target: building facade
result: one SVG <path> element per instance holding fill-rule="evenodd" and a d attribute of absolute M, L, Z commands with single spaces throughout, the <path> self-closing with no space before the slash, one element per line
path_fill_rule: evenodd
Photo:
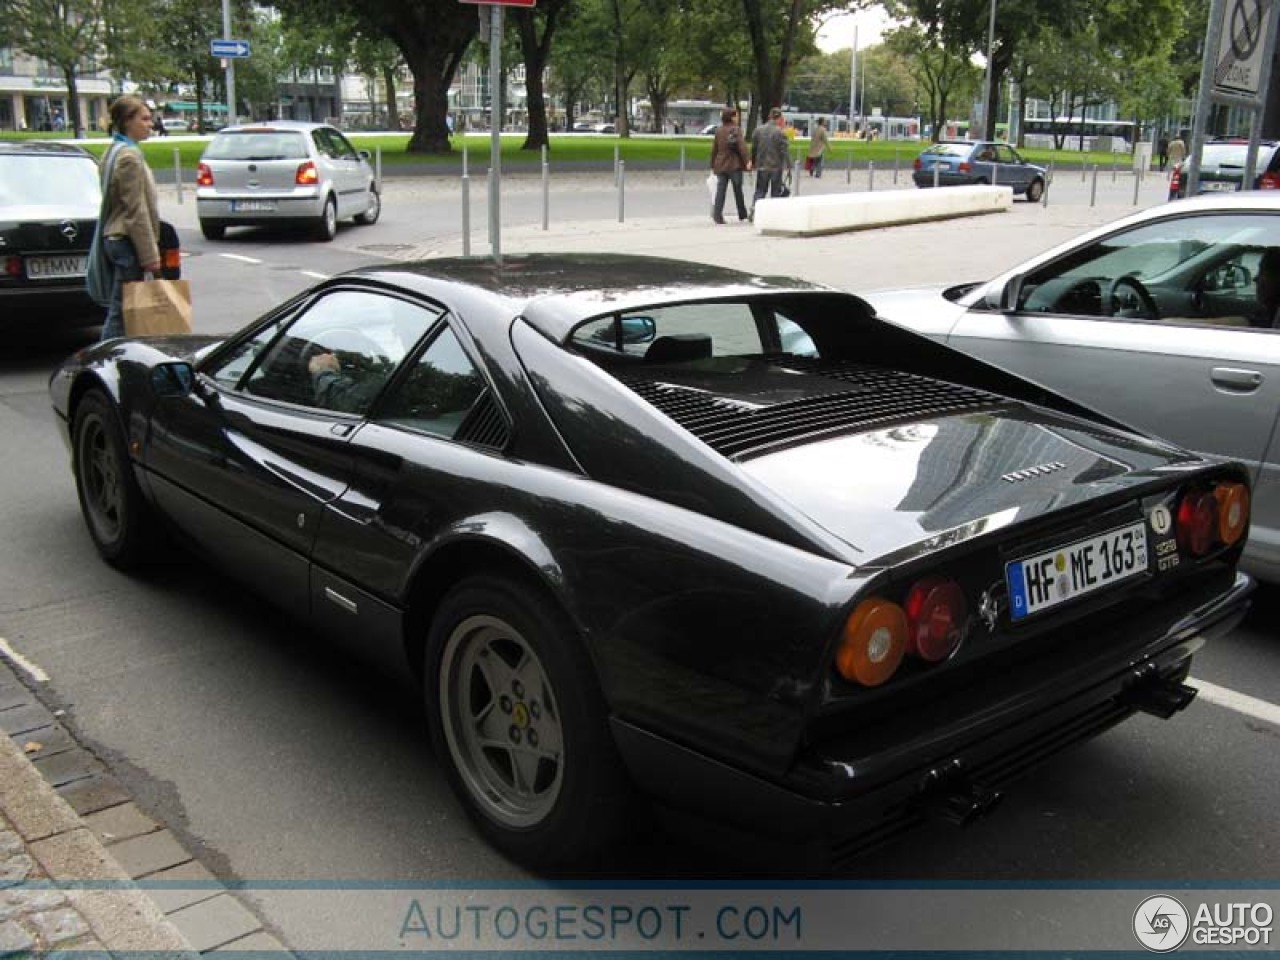
<path fill-rule="evenodd" d="M 61 71 L 42 61 L 0 46 L 0 130 L 65 130 L 71 115 L 68 89 Z M 104 72 L 77 77 L 77 89 L 82 123 L 92 129 L 103 125 L 112 95 L 112 82 Z"/>

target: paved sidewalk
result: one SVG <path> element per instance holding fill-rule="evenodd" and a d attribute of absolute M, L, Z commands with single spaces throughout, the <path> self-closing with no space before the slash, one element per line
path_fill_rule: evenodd
<path fill-rule="evenodd" d="M 150 960 L 185 960 L 222 951 L 282 952 L 284 947 L 262 928 L 262 922 L 189 855 L 177 840 L 133 803 L 123 785 L 90 753 L 77 744 L 55 714 L 19 680 L 4 657 L 0 655 L 0 958 L 61 956 L 115 958 L 145 955 Z"/>

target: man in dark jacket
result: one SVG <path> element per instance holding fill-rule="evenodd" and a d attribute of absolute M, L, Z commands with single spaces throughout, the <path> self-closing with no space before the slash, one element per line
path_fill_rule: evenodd
<path fill-rule="evenodd" d="M 751 216 L 754 220 L 754 206 L 758 200 L 767 196 L 776 197 L 784 195 L 783 174 L 790 161 L 790 144 L 782 128 L 784 121 L 781 108 L 770 109 L 768 122 L 760 125 L 753 134 L 751 162 L 757 172 Z"/>
<path fill-rule="evenodd" d="M 732 184 L 739 221 L 748 219 L 748 213 L 744 200 L 742 185 L 743 170 L 750 170 L 750 162 L 747 157 L 743 143 L 744 135 L 737 121 L 738 114 L 734 108 L 727 107 L 722 110 L 720 127 L 716 131 L 711 160 L 711 168 L 717 178 L 717 182 L 712 215 L 715 223 L 724 224 L 723 213 L 727 187 Z"/>

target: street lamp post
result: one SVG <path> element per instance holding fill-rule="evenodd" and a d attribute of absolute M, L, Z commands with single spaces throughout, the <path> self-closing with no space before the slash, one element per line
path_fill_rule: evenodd
<path fill-rule="evenodd" d="M 993 55 L 997 0 L 991 0 L 990 9 L 986 65 L 984 80 L 982 109 L 983 129 L 983 139 L 994 139 L 994 112 L 991 108 L 991 102 L 993 71 Z"/>

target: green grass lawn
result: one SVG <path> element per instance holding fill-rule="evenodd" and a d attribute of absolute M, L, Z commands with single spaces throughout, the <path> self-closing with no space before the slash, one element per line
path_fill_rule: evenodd
<path fill-rule="evenodd" d="M 678 170 L 683 152 L 687 170 L 700 170 L 709 166 L 710 136 L 620 138 L 608 135 L 552 135 L 548 158 L 553 168 L 558 164 L 608 168 L 615 159 L 615 148 L 623 161 L 649 169 L 666 166 Z M 453 172 L 460 169 L 464 145 L 472 172 L 480 175 L 488 166 L 492 138 L 481 132 L 453 137 L 453 154 L 442 156 L 407 153 L 409 133 L 373 136 L 356 133 L 348 136 L 358 148 L 374 154 L 380 150 L 384 170 L 404 166 Z M 917 141 L 861 141 L 831 139 L 826 162 L 829 171 L 845 168 L 851 160 L 859 169 L 874 161 L 877 169 L 910 169 L 914 157 L 928 145 Z M 178 140 L 159 136 L 143 143 L 143 150 L 153 168 L 172 168 L 176 160 L 185 169 L 195 168 L 208 138 Z M 1020 152 L 1031 162 L 1078 168 L 1083 164 L 1125 170 L 1132 166 L 1129 154 L 1025 149 Z M 502 168 L 538 170 L 542 152 L 521 150 L 522 136 L 506 135 L 502 139 Z M 70 139 L 70 134 L 2 131 L 0 139 Z M 105 135 L 94 133 L 86 148 L 101 155 L 109 142 Z M 807 140 L 797 139 L 792 152 L 802 157 Z"/>

